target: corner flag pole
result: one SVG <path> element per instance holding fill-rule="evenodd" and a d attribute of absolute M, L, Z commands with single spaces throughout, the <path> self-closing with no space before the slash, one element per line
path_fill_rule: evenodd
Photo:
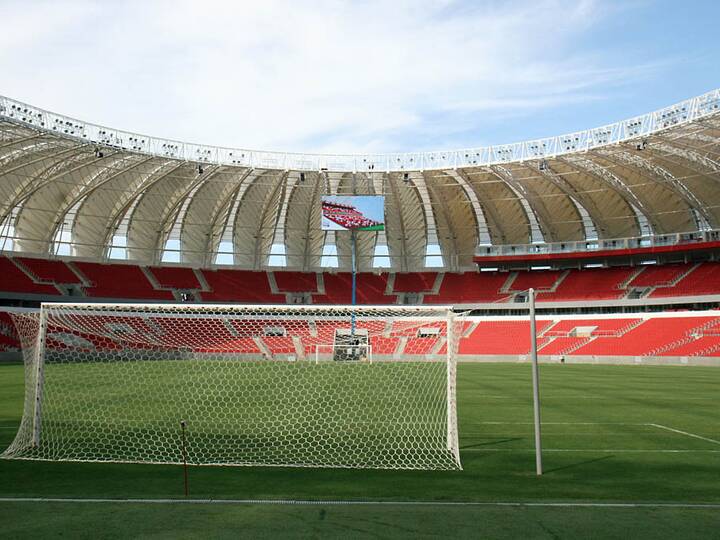
<path fill-rule="evenodd" d="M 541 426 L 540 401 L 539 394 L 539 378 L 537 352 L 537 339 L 535 309 L 535 291 L 530 287 L 528 297 L 530 321 L 531 350 L 533 395 L 534 421 L 535 449 L 536 455 L 536 474 L 539 476 L 543 474 L 542 459 Z"/>

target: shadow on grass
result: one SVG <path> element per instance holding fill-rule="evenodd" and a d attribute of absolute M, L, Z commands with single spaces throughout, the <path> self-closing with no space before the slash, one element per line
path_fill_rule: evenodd
<path fill-rule="evenodd" d="M 572 468 L 610 459 L 616 457 L 612 455 L 607 455 L 602 457 L 586 460 L 559 467 L 544 470 L 545 475 L 546 474 Z"/>
<path fill-rule="evenodd" d="M 504 443 L 522 440 L 524 439 L 521 437 L 517 437 L 513 438 L 499 439 L 487 442 L 460 446 L 460 450 L 462 450 L 479 447 L 488 446 Z"/>

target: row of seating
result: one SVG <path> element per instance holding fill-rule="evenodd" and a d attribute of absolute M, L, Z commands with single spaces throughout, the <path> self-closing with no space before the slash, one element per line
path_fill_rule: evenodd
<path fill-rule="evenodd" d="M 225 352 L 306 357 L 314 355 L 317 346 L 332 344 L 338 331 L 347 331 L 351 326 L 350 321 L 299 319 L 259 319 L 238 321 L 223 316 L 198 318 L 170 316 L 67 315 L 58 323 L 50 322 L 48 328 L 48 350 L 186 350 L 201 352 Z M 720 357 L 720 314 L 705 312 L 698 315 L 673 315 L 600 318 L 555 317 L 537 320 L 538 350 L 541 356 L 593 356 L 597 357 L 690 356 Z M 401 356 L 443 354 L 446 350 L 446 329 L 444 323 L 425 323 L 422 327 L 404 322 L 393 322 L 380 319 L 358 321 L 355 326 L 357 332 L 368 336 L 374 354 Z M 518 356 L 530 354 L 530 328 L 527 319 L 468 317 L 463 323 L 458 351 L 461 356 Z M 0 311 L 0 350 L 19 350 L 20 343 L 9 315 Z"/>
<path fill-rule="evenodd" d="M 48 296 L 78 295 L 93 298 L 152 300 L 170 301 L 179 299 L 180 292 L 191 292 L 193 300 L 209 302 L 270 303 L 293 302 L 298 295 L 309 296 L 314 304 L 339 304 L 351 302 L 351 274 L 344 273 L 259 272 L 227 269 L 203 270 L 170 266 L 150 267 L 122 264 L 108 264 L 0 256 L 0 293 L 29 294 Z M 384 274 L 362 273 L 357 276 L 358 302 L 364 304 L 390 304 L 402 302 L 402 296 L 414 295 L 414 300 L 427 304 L 458 304 L 512 302 L 516 296 L 533 287 L 538 293 L 538 301 L 578 301 L 620 299 L 630 295 L 655 298 L 681 296 L 715 295 L 720 293 L 720 263 L 705 262 L 698 264 L 537 271 L 445 273 L 428 272 Z"/>

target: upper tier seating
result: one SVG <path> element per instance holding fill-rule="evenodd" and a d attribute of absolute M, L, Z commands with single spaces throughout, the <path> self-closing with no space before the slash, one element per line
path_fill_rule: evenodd
<path fill-rule="evenodd" d="M 650 297 L 688 296 L 708 294 L 712 294 L 716 295 L 720 294 L 720 263 L 704 263 L 693 269 L 673 287 L 669 288 L 659 288 L 651 293 Z"/>
<path fill-rule="evenodd" d="M 200 293 L 204 301 L 255 303 L 285 303 L 285 296 L 272 293 L 267 277 L 266 272 L 260 272 L 229 270 L 204 270 L 203 274 L 209 286 L 212 291 Z"/>
<path fill-rule="evenodd" d="M 387 274 L 378 275 L 370 273 L 360 273 L 356 275 L 357 283 L 357 304 L 388 304 L 396 302 L 396 296 L 386 296 L 385 292 L 387 284 Z M 352 277 L 350 273 L 333 274 L 327 273 L 323 275 L 325 295 L 318 295 L 313 297 L 313 303 L 320 304 L 351 304 L 351 285 Z"/>
<path fill-rule="evenodd" d="M 159 284 L 161 288 L 166 288 L 190 290 L 198 290 L 203 288 L 198 280 L 192 268 L 174 267 L 149 267 L 148 270 Z"/>
<path fill-rule="evenodd" d="M 508 293 L 503 294 L 499 292 L 511 275 L 507 273 L 492 272 L 474 273 L 470 272 L 462 274 L 446 273 L 443 278 L 438 295 L 424 295 L 424 304 L 455 304 L 481 302 L 497 302 L 509 297 Z"/>
<path fill-rule="evenodd" d="M 433 289 L 437 274 L 436 272 L 420 272 L 416 273 L 399 273 L 395 274 L 395 278 L 393 286 L 393 292 L 397 293 L 406 292 L 414 292 L 419 293 L 429 291 Z"/>
<path fill-rule="evenodd" d="M 636 268 L 609 268 L 605 269 L 585 269 L 572 271 L 565 277 L 554 292 L 539 292 L 537 301 L 557 301 L 590 300 L 622 298 L 626 291 L 620 288 L 621 284 L 636 272 Z"/>
<path fill-rule="evenodd" d="M 647 266 L 643 268 L 641 272 L 630 281 L 628 287 L 667 287 L 684 273 L 692 269 L 692 266 L 681 264 L 670 264 L 659 266 Z"/>
<path fill-rule="evenodd" d="M 127 265 L 91 263 L 83 262 L 75 262 L 75 266 L 88 280 L 92 285 L 85 288 L 86 293 L 91 297 L 173 300 L 175 296 L 169 291 L 155 290 L 142 271 L 139 266 Z"/>
<path fill-rule="evenodd" d="M 351 304 L 351 273 L 309 273 L 286 271 L 276 271 L 272 273 L 228 269 L 212 270 L 194 270 L 177 266 L 143 268 L 130 264 L 107 264 L 0 256 L 0 293 L 43 295 L 49 297 L 60 297 L 66 285 L 76 285 L 74 291 L 84 291 L 87 296 L 97 298 L 147 300 L 174 300 L 174 291 L 197 290 L 196 298 L 206 302 L 287 303 L 289 293 L 308 293 L 313 304 Z M 537 302 L 560 301 L 571 302 L 622 299 L 635 288 L 650 289 L 649 296 L 653 298 L 685 296 L 720 295 L 720 263 L 706 262 L 699 264 L 675 264 L 664 266 L 629 267 L 556 271 L 438 273 L 432 272 L 385 274 L 357 273 L 357 303 L 362 304 L 396 304 L 402 294 L 418 293 L 422 303 L 440 305 L 510 302 L 520 293 L 531 287 L 538 291 Z M 440 286 L 436 295 L 432 291 L 438 282 Z M 208 289 L 203 291 L 203 277 Z"/>
<path fill-rule="evenodd" d="M 317 293 L 318 289 L 317 278 L 317 274 L 313 273 L 293 272 L 274 272 L 273 274 L 277 287 L 280 292 L 290 292 L 303 293 L 301 292 Z"/>
<path fill-rule="evenodd" d="M 15 293 L 24 293 L 54 295 L 59 295 L 60 291 L 55 287 L 50 285 L 34 283 L 32 279 L 12 262 L 9 258 L 0 257 L 0 287 L 5 291 Z"/>
<path fill-rule="evenodd" d="M 536 270 L 538 271 L 525 271 L 517 272 L 517 275 L 510 285 L 509 290 L 515 292 L 526 291 L 532 287 L 537 292 L 550 289 L 554 286 L 559 278 L 563 275 L 563 271 L 542 270 L 544 271 Z"/>
<path fill-rule="evenodd" d="M 43 259 L 19 257 L 15 259 L 30 272 L 36 280 L 61 284 L 80 284 L 81 280 L 70 268 L 64 261 Z"/>

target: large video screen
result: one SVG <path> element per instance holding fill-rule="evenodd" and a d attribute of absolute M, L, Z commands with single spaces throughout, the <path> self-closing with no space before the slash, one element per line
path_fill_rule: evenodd
<path fill-rule="evenodd" d="M 351 196 L 322 196 L 322 230 L 348 230 L 375 231 L 384 229 L 384 196 L 366 195 L 355 195 Z"/>

